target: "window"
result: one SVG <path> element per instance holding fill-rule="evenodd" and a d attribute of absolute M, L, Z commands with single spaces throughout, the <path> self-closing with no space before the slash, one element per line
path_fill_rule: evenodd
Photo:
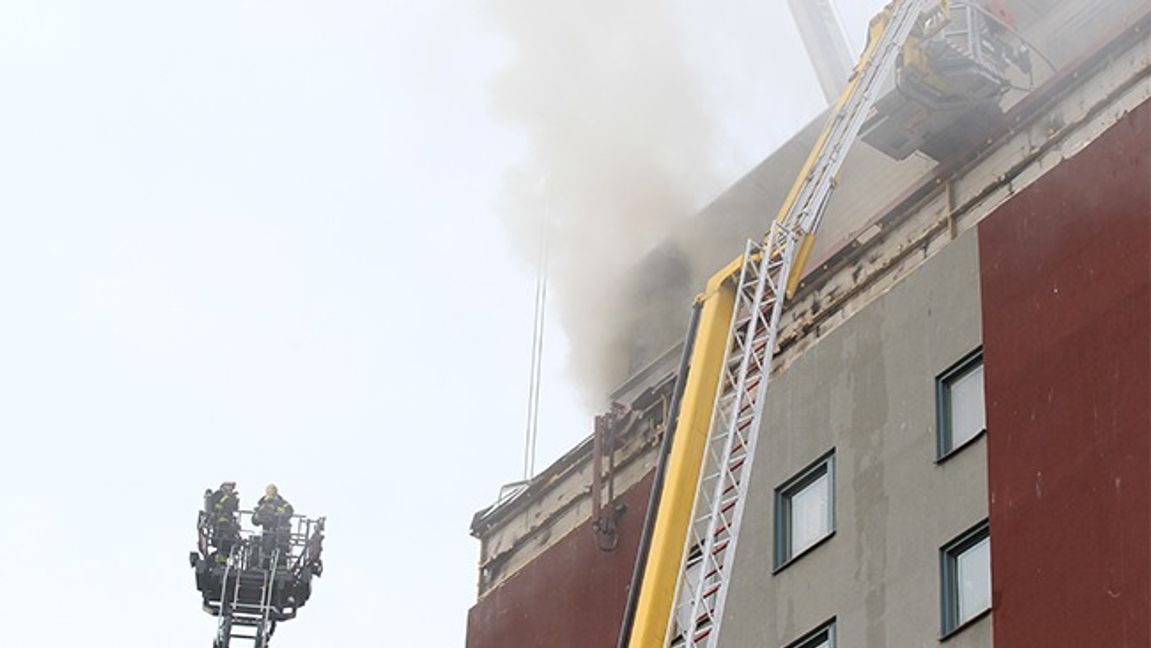
<path fill-rule="evenodd" d="M 941 549 L 942 619 L 942 632 L 945 637 L 991 608 L 991 581 L 989 529 L 986 520 Z"/>
<path fill-rule="evenodd" d="M 787 648 L 835 648 L 835 620 L 833 619 L 794 642 L 788 645 Z"/>
<path fill-rule="evenodd" d="M 982 351 L 977 349 L 936 378 L 938 448 L 938 458 L 942 460 L 986 430 Z"/>
<path fill-rule="evenodd" d="M 775 567 L 780 568 L 833 533 L 834 529 L 834 452 L 823 457 L 776 490 Z"/>

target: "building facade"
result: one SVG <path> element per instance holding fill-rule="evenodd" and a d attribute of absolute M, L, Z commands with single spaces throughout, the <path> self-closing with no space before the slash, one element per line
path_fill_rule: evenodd
<path fill-rule="evenodd" d="M 915 646 L 1151 646 L 1151 18 L 1143 2 L 999 2 L 1020 15 L 1020 27 L 1054 58 L 1051 73 L 1011 101 L 971 145 L 941 161 L 880 162 L 866 149 L 849 158 L 816 260 L 781 322 L 780 340 L 720 640 L 724 647 Z M 592 446 L 585 442 L 515 497 L 478 514 L 472 529 L 482 544 L 480 598 L 469 614 L 468 646 L 614 646 L 626 600 L 667 410 L 651 406 L 672 391 L 677 365 L 675 349 L 648 361 L 614 398 L 635 413 L 609 449 L 618 465 L 619 542 L 608 552 L 598 546 L 590 507 Z M 781 200 L 774 179 L 755 176 L 766 169 L 799 168 L 789 152 L 811 136 L 809 128 L 703 213 L 726 225 L 716 237 L 682 253 L 697 273 L 722 265 L 727 235 L 744 230 Z"/>

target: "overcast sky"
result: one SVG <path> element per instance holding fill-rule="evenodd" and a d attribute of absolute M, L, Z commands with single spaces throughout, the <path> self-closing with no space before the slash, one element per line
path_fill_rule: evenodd
<path fill-rule="evenodd" d="M 6 0 L 0 4 L 0 477 L 0 621 L 6 646 L 208 647 L 215 622 L 202 612 L 187 561 L 202 489 L 235 478 L 248 506 L 270 480 L 304 513 L 329 516 L 326 571 L 299 618 L 277 631 L 276 647 L 461 646 L 475 590 L 478 543 L 467 535 L 472 513 L 492 502 L 500 485 L 521 477 L 534 270 L 511 253 L 498 211 L 502 179 L 529 149 L 525 134 L 491 111 L 491 84 L 513 51 L 479 0 L 239 0 L 168 3 L 151 0 Z M 677 0 L 686 43 L 721 135 L 714 143 L 725 183 L 743 173 L 820 109 L 822 100 L 783 0 Z M 583 411 L 565 372 L 567 346 L 554 321 L 548 333 L 538 465 L 543 466 L 590 433 L 592 412 Z M 856 49 L 862 44 L 866 20 L 883 2 L 870 0 L 841 7 Z"/>

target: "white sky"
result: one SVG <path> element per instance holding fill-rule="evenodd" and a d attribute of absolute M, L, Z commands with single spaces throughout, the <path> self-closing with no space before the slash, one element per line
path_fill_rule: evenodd
<path fill-rule="evenodd" d="M 468 607 L 475 601 L 477 543 L 467 532 L 472 513 L 493 501 L 499 485 L 520 477 L 533 287 L 532 269 L 510 257 L 496 208 L 503 174 L 526 150 L 517 128 L 490 116 L 488 84 L 508 58 L 508 48 L 476 2 L 461 0 L 356 1 L 242 0 L 163 3 L 152 0 L 7 0 L 0 4 L 0 511 L 0 621 L 6 646 L 208 647 L 215 622 L 201 611 L 188 562 L 201 492 L 225 478 L 236 479 L 249 506 L 267 481 L 275 481 L 300 512 L 328 516 L 327 570 L 299 619 L 281 626 L 274 647 L 462 646 Z M 822 100 L 783 0 L 681 0 L 690 46 L 725 136 L 716 146 L 733 180 L 816 112 Z M 554 325 L 548 339 L 538 464 L 541 468 L 590 432 L 591 413 L 581 411 L 563 370 L 567 348 Z M 883 2 L 840 2 L 856 48 L 862 44 L 866 20 Z"/>

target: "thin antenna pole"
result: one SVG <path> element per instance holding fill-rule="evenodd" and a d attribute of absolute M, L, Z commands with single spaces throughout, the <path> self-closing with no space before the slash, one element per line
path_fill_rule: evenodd
<path fill-rule="evenodd" d="M 533 318 L 533 330 L 529 387 L 524 456 L 524 481 L 530 480 L 534 474 L 538 431 L 539 403 L 546 317 L 548 247 L 549 232 L 546 196 L 546 177 L 541 184 L 541 190 L 544 194 L 544 216 L 542 220 L 540 248 L 538 257 Z"/>

